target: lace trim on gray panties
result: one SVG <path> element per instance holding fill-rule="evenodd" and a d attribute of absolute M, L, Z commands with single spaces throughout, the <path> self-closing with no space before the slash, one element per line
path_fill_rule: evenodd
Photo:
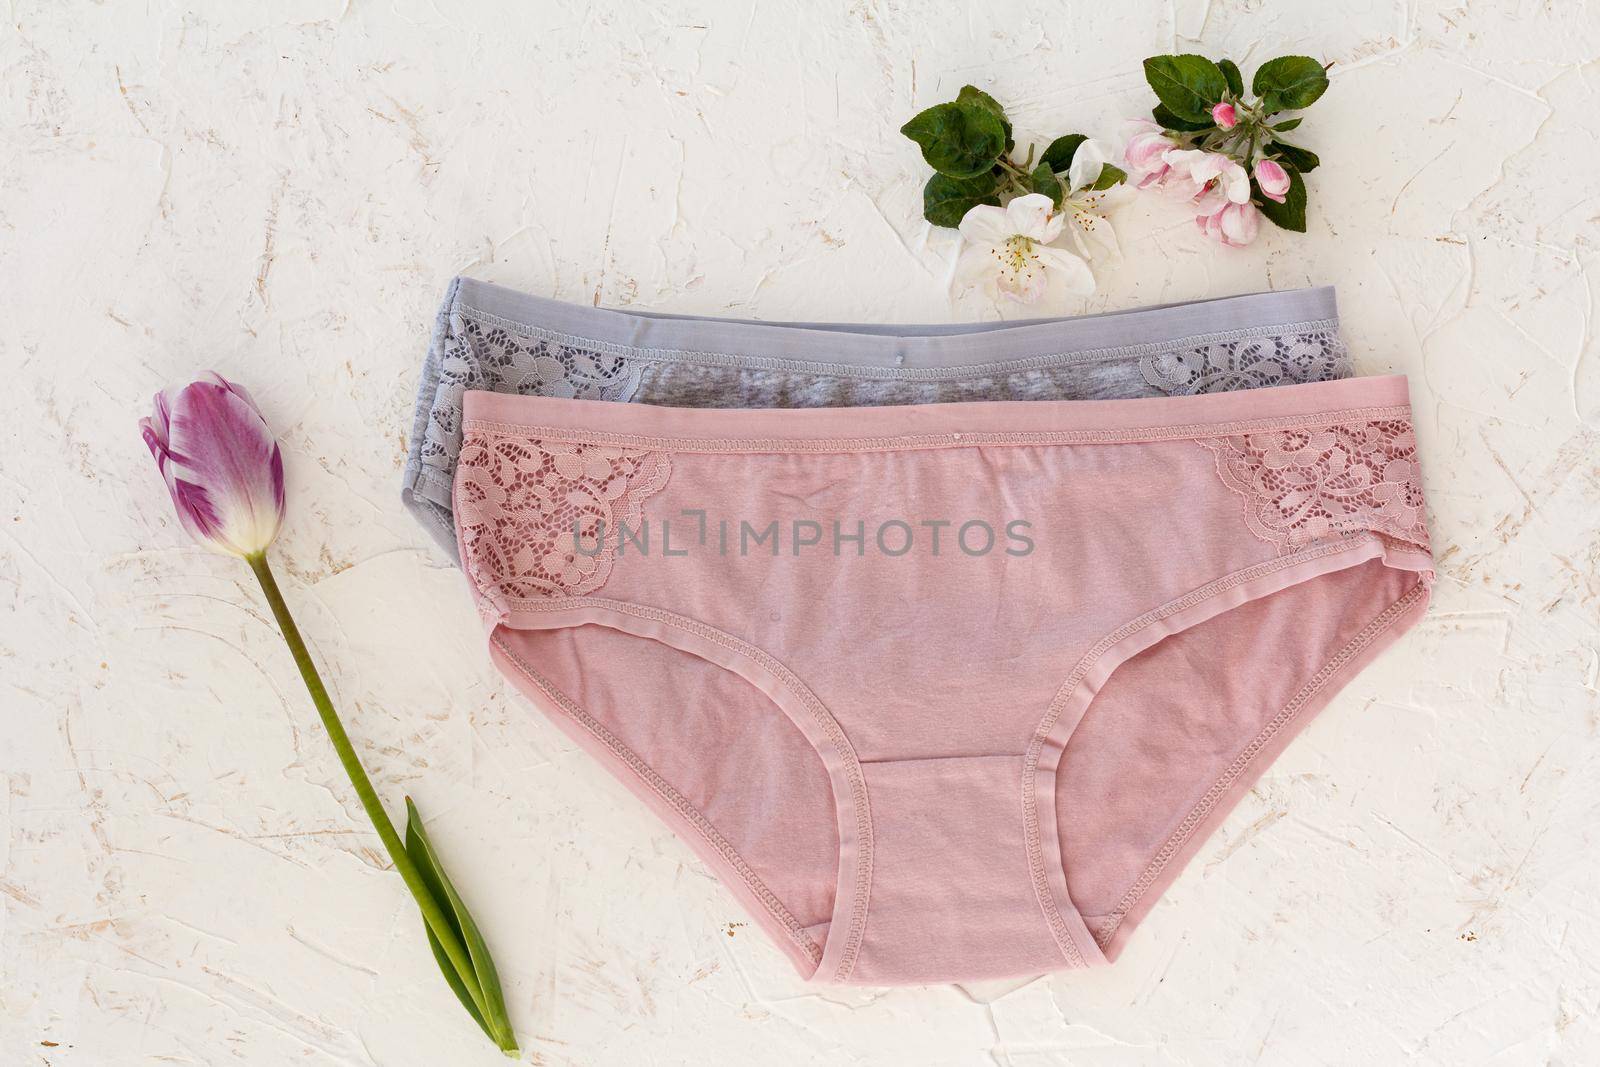
<path fill-rule="evenodd" d="M 441 506 L 446 506 L 461 442 L 464 391 L 477 390 L 511 394 L 617 401 L 631 400 L 645 364 L 620 354 L 606 353 L 539 336 L 519 337 L 502 328 L 452 313 L 430 352 L 418 406 L 427 405 L 426 420 L 408 466 L 408 483 L 414 466 L 419 488 L 431 488 L 428 497 Z"/>
<path fill-rule="evenodd" d="M 967 378 L 865 378 L 737 368 L 686 361 L 665 361 L 647 365 L 633 399 L 643 402 L 683 407 L 736 408 L 850 407 L 975 401 L 1119 399 L 1232 391 L 1350 377 L 1354 371 L 1336 327 L 1317 324 L 1223 340 L 1187 339 L 1174 348 L 1140 355 L 1136 364 L 1123 356 L 998 372 L 975 368 Z"/>
<path fill-rule="evenodd" d="M 704 353 L 666 353 L 584 340 L 513 323 L 460 306 L 450 299 L 441 315 L 425 365 L 405 483 L 408 500 L 433 522 L 441 544 L 454 545 L 449 493 L 461 444 L 463 394 L 467 389 L 693 407 L 810 407 L 912 404 L 977 400 L 1117 399 L 1230 391 L 1349 377 L 1354 371 L 1334 320 L 1322 320 L 1178 339 L 1165 344 L 1062 353 L 980 366 L 931 369 L 861 368 Z"/>
<path fill-rule="evenodd" d="M 1187 395 L 1244 390 L 1270 386 L 1305 383 L 1352 376 L 1353 372 L 1346 349 L 1336 327 L 1286 332 L 1272 332 L 1250 337 L 1215 341 L 1143 356 L 1138 366 L 1146 382 L 1167 395 Z"/>

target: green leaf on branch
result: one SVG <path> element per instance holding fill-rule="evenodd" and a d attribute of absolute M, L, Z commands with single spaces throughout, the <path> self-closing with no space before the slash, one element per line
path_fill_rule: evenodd
<path fill-rule="evenodd" d="M 419 814 L 413 802 L 407 797 L 406 851 L 461 944 L 466 947 L 472 966 L 472 973 L 463 975 L 457 972 L 432 929 L 424 923 L 430 947 L 447 983 L 480 1028 L 504 1051 L 514 1052 L 518 1049 L 508 1019 L 496 969 L 480 931 L 445 873 L 428 839 Z"/>
<path fill-rule="evenodd" d="M 1244 87 L 1241 71 L 1235 63 L 1228 59 L 1222 59 L 1216 63 L 1223 73 L 1230 91 L 1235 98 L 1244 96 Z"/>
<path fill-rule="evenodd" d="M 1229 88 L 1226 76 L 1218 65 L 1205 57 L 1191 54 L 1171 56 L 1159 56 L 1146 59 L 1143 65 L 1147 80 L 1161 102 L 1173 115 L 1190 122 L 1209 121 L 1211 107 L 1221 100 Z"/>
<path fill-rule="evenodd" d="M 1081 133 L 1056 137 L 1045 150 L 1041 158 L 1041 164 L 1048 164 L 1051 170 L 1058 173 L 1068 171 L 1072 160 L 1078 147 L 1088 138 Z"/>
<path fill-rule="evenodd" d="M 968 103 L 945 103 L 924 110 L 905 124 L 900 132 L 919 145 L 924 159 L 934 170 L 955 178 L 973 178 L 989 170 L 1003 153 L 1007 139 L 1004 124 L 998 115 L 987 106 L 969 101 Z"/>
<path fill-rule="evenodd" d="M 1091 191 L 1104 191 L 1127 180 L 1127 173 L 1122 169 L 1110 163 L 1105 163 L 1102 167 L 1100 175 L 1091 186 Z"/>
<path fill-rule="evenodd" d="M 960 105 L 969 105 L 984 108 L 992 113 L 1003 122 L 1007 121 L 1004 110 L 997 100 L 983 90 L 971 85 L 964 85 L 958 94 L 955 102 Z"/>
<path fill-rule="evenodd" d="M 1291 182 L 1283 204 L 1265 197 L 1253 177 L 1251 183 L 1255 201 L 1265 217 L 1281 228 L 1295 232 L 1306 232 L 1306 220 L 1307 194 L 1304 182 L 1298 171 L 1286 165 L 1285 169 Z"/>
<path fill-rule="evenodd" d="M 998 206 L 997 183 L 994 175 L 987 172 L 971 179 L 956 179 L 936 172 L 924 187 L 924 217 L 935 225 L 955 228 L 972 207 L 982 204 Z"/>
<path fill-rule="evenodd" d="M 1064 194 L 1063 183 L 1058 179 L 1048 163 L 1041 161 L 1030 175 L 1029 182 L 1030 191 L 1049 196 L 1053 206 L 1060 207 Z"/>
<path fill-rule="evenodd" d="M 1207 116 L 1205 120 L 1192 122 L 1181 118 L 1174 114 L 1163 104 L 1157 104 L 1152 111 L 1152 116 L 1156 122 L 1166 130 L 1181 132 L 1197 132 L 1213 129 L 1216 123 Z"/>
<path fill-rule="evenodd" d="M 1320 165 L 1320 158 L 1310 150 L 1280 142 L 1272 142 L 1267 148 L 1267 152 L 1278 159 L 1287 166 L 1304 173 L 1312 171 Z"/>
<path fill-rule="evenodd" d="M 990 111 L 1001 121 L 1005 136 L 1004 152 L 1010 152 L 1014 145 L 1012 134 L 1012 125 L 1003 108 L 991 95 L 971 85 L 962 86 L 955 101 L 958 105 L 976 107 Z"/>
<path fill-rule="evenodd" d="M 1326 91 L 1328 84 L 1326 69 L 1317 60 L 1302 56 L 1284 56 L 1268 61 L 1257 70 L 1252 85 L 1253 92 L 1262 98 L 1264 110 L 1269 114 L 1286 110 L 1299 110 L 1310 106 Z"/>
<path fill-rule="evenodd" d="M 1288 132 L 1293 130 L 1300 126 L 1303 120 L 1303 117 L 1296 117 L 1280 123 L 1274 124 L 1268 128 L 1278 132 Z"/>

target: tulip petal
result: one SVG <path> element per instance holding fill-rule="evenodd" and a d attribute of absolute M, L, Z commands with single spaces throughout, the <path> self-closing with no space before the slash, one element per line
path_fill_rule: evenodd
<path fill-rule="evenodd" d="M 173 477 L 168 484 L 181 522 L 192 536 L 203 542 L 213 542 L 225 537 L 226 532 L 222 518 L 205 489 L 199 485 Z"/>
<path fill-rule="evenodd" d="M 167 389 L 155 394 L 153 401 L 153 413 L 151 418 L 147 420 L 141 420 L 141 424 L 149 423 L 153 431 L 157 434 L 164 445 L 170 435 L 170 398 Z"/>
<path fill-rule="evenodd" d="M 147 431 L 153 436 L 164 413 L 169 433 L 157 459 L 185 528 L 208 546 L 229 554 L 248 555 L 263 551 L 276 536 L 284 509 L 284 482 L 281 452 L 247 393 L 221 378 L 214 375 L 192 383 L 167 400 L 165 413 L 160 403 Z"/>

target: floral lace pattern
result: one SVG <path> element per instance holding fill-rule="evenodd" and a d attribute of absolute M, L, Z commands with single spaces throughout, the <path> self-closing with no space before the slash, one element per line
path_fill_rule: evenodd
<path fill-rule="evenodd" d="M 605 400 L 629 400 L 639 380 L 640 365 L 636 360 L 554 340 L 517 335 L 502 328 L 453 313 L 439 352 L 438 380 L 423 436 L 420 459 L 423 466 L 438 471 L 447 484 L 452 477 L 461 445 L 463 393 L 471 389 L 510 394 Z"/>
<path fill-rule="evenodd" d="M 1348 351 L 1336 329 L 1320 328 L 1298 332 L 1268 333 L 1146 355 L 1140 359 L 1140 371 L 1150 385 L 1171 396 L 1243 390 L 1276 385 L 1297 384 L 1349 377 L 1352 372 Z"/>
<path fill-rule="evenodd" d="M 1413 428 L 1409 420 L 1393 419 L 1263 432 L 1199 440 L 1216 455 L 1217 470 L 1226 485 L 1245 499 L 1245 519 L 1252 533 L 1286 552 L 1359 531 L 1373 531 L 1387 540 L 1430 550 Z"/>
<path fill-rule="evenodd" d="M 461 449 L 455 489 L 455 512 L 465 554 L 464 563 L 483 603 L 498 603 L 506 599 L 585 595 L 599 589 L 608 578 L 625 527 L 638 531 L 642 504 L 666 484 L 671 468 L 667 454 L 528 438 L 469 433 Z"/>
<path fill-rule="evenodd" d="M 727 355 L 659 351 L 594 341 L 515 324 L 460 303 L 452 296 L 440 314 L 421 378 L 403 485 L 434 531 L 443 531 L 453 552 L 449 498 L 462 436 L 466 390 L 693 407 L 815 407 L 920 404 L 975 400 L 1066 400 L 1215 392 L 1348 377 L 1353 372 L 1334 319 L 1316 320 L 1127 348 L 1045 354 L 1014 362 L 911 370 L 894 367 L 851 369 L 825 363 L 778 366 L 754 353 Z"/>

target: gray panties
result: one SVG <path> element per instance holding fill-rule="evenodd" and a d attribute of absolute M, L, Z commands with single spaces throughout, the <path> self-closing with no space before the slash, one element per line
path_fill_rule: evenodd
<path fill-rule="evenodd" d="M 892 405 L 985 400 L 1119 399 L 1220 392 L 1348 377 L 1353 371 L 1338 328 L 1333 290 L 1329 287 L 1258 294 L 1068 318 L 939 325 L 898 325 L 760 322 L 596 308 L 540 298 L 472 279 L 456 278 L 446 292 L 423 367 L 402 490 L 407 507 L 453 557 L 456 552 L 450 493 L 461 439 L 463 392 L 475 390 L 690 407 L 815 407 Z"/>

